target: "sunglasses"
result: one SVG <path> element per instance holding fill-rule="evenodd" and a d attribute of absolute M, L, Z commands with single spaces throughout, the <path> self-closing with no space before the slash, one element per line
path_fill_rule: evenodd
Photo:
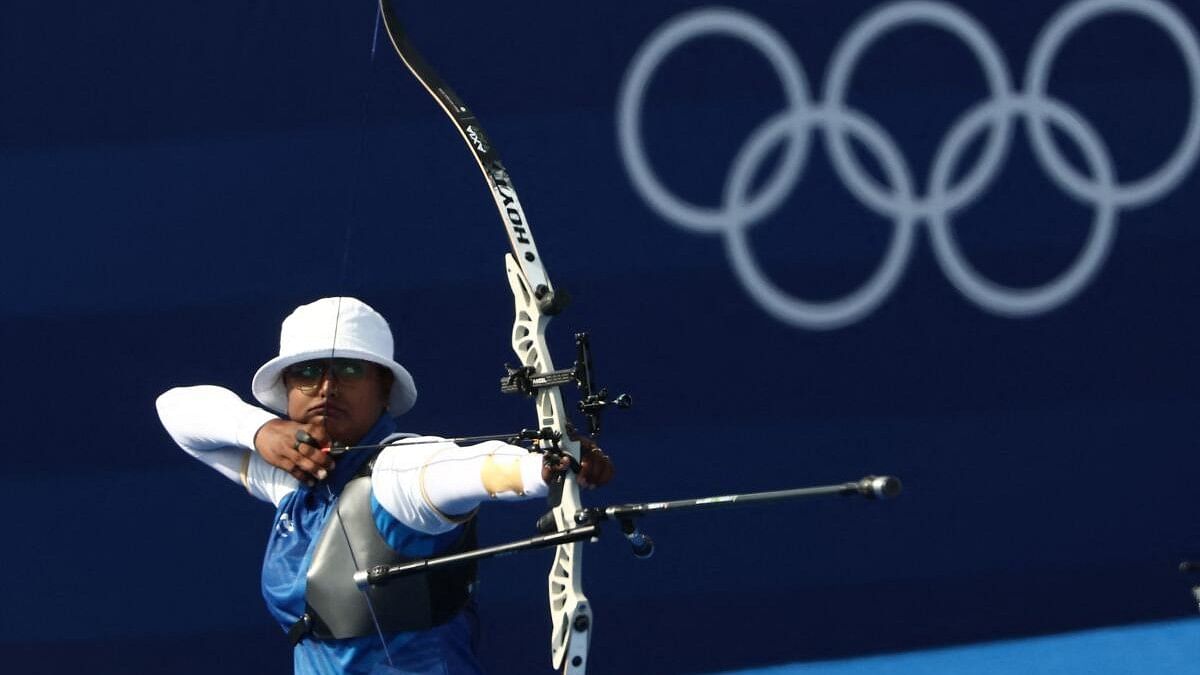
<path fill-rule="evenodd" d="M 365 380 L 373 364 L 359 359 L 335 358 L 306 361 L 292 365 L 284 370 L 284 380 L 287 386 L 296 388 L 306 394 L 315 393 L 328 374 L 332 383 L 353 386 Z"/>

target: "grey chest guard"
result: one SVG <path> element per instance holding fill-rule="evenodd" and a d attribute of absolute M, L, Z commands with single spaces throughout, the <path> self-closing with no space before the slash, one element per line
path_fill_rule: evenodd
<path fill-rule="evenodd" d="M 354 478 L 344 487 L 318 539 L 307 576 L 306 599 L 310 634 L 319 639 L 358 637 L 375 633 L 375 626 L 364 593 L 354 585 L 355 559 L 363 569 L 380 564 L 391 564 L 413 560 L 395 552 L 381 536 L 372 516 L 370 504 L 371 479 L 369 474 Z M 427 629 L 451 619 L 468 600 L 475 577 L 475 565 L 469 564 L 424 574 L 394 579 L 381 586 L 373 586 L 366 591 L 383 632 L 397 632 Z M 473 517 L 463 529 L 462 535 L 447 553 L 469 550 L 475 548 L 475 521 Z M 352 559 L 346 540 L 355 553 Z"/>

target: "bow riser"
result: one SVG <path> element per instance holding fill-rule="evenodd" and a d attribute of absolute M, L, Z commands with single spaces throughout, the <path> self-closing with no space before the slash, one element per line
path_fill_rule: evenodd
<path fill-rule="evenodd" d="M 557 547 L 548 579 L 549 607 L 553 626 L 551 636 L 552 663 L 556 669 L 562 668 L 565 673 L 582 675 L 585 671 L 592 621 L 590 609 L 582 588 L 582 541 Z M 529 284 L 510 253 L 506 258 L 506 272 L 514 295 L 515 314 L 511 344 L 522 365 L 531 367 L 539 374 L 552 372 L 554 368 L 545 340 L 546 327 L 552 317 L 544 312 L 530 291 Z M 551 428 L 561 434 L 560 449 L 578 462 L 581 458 L 580 444 L 570 439 L 567 430 L 567 412 L 558 386 L 538 389 L 536 403 L 541 428 Z M 564 531 L 576 526 L 575 515 L 582 510 L 578 484 L 574 473 L 566 472 L 562 477 L 561 494 L 552 494 L 553 513 L 558 531 Z"/>

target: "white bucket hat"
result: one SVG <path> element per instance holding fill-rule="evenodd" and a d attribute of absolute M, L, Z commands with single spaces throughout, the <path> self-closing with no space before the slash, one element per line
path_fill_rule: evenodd
<path fill-rule="evenodd" d="M 393 335 L 385 319 L 368 305 L 353 297 L 330 297 L 298 307 L 282 322 L 279 355 L 259 368 L 252 379 L 252 390 L 256 399 L 271 410 L 287 414 L 287 391 L 282 379 L 283 369 L 300 362 L 324 358 L 351 358 L 365 360 L 388 368 L 394 376 L 387 409 L 392 416 L 403 414 L 414 405 L 417 393 L 412 376 L 405 368 L 393 360 L 394 352 Z"/>

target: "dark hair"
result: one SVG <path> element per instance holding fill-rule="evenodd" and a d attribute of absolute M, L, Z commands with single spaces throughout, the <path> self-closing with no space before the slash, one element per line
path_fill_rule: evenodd
<path fill-rule="evenodd" d="M 393 386 L 395 379 L 393 372 L 387 367 L 377 363 L 371 362 L 379 371 L 383 397 L 384 401 L 389 400 L 391 387 Z"/>

